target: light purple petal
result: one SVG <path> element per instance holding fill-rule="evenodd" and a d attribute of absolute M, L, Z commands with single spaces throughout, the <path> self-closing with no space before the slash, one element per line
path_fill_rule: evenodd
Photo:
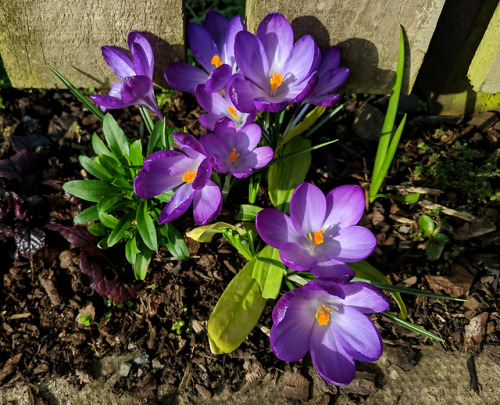
<path fill-rule="evenodd" d="M 317 58 L 319 51 L 313 38 L 309 34 L 302 37 L 295 43 L 283 69 L 284 72 L 288 75 L 292 75 L 297 84 L 301 82 L 311 74 L 315 63 L 315 57 Z"/>
<path fill-rule="evenodd" d="M 323 252 L 327 256 L 337 260 L 347 262 L 356 262 L 365 259 L 372 253 L 376 246 L 377 242 L 376 238 L 370 230 L 364 227 L 358 226 L 350 226 L 341 230 L 333 239 L 339 244 L 335 250 Z M 329 242 L 328 239 L 325 243 Z"/>
<path fill-rule="evenodd" d="M 132 62 L 130 60 L 123 52 L 114 47 L 108 46 L 104 46 L 100 49 L 102 50 L 102 55 L 104 59 L 108 65 L 119 78 L 123 80 L 126 77 L 135 75 L 135 73 Z"/>
<path fill-rule="evenodd" d="M 257 145 L 261 139 L 261 129 L 259 125 L 255 124 L 250 124 L 238 130 L 237 135 L 236 134 L 237 140 L 235 143 L 235 147 L 239 150 L 254 150 Z"/>
<path fill-rule="evenodd" d="M 207 80 L 205 86 L 206 91 L 213 92 L 218 92 L 225 88 L 226 84 L 228 83 L 231 78 L 233 73 L 231 66 L 226 64 L 222 64 L 222 65 L 212 71 Z"/>
<path fill-rule="evenodd" d="M 333 189 L 326 195 L 327 209 L 327 215 L 324 222 L 324 227 L 337 229 L 357 224 L 361 218 L 363 214 L 365 206 L 365 199 L 363 191 L 359 186 L 351 185 L 344 185 Z"/>
<path fill-rule="evenodd" d="M 256 227 L 259 234 L 265 243 L 275 248 L 279 248 L 280 245 L 287 242 L 299 242 L 301 238 L 294 229 L 290 217 L 275 209 L 271 208 L 267 208 L 259 212 L 256 217 Z"/>
<path fill-rule="evenodd" d="M 236 109 L 243 112 L 249 113 L 254 112 L 256 108 L 256 104 L 254 102 L 255 98 L 265 97 L 265 93 L 259 88 L 255 85 L 249 81 L 245 80 L 241 75 L 234 75 L 233 79 L 229 86 L 229 95 L 232 102 Z"/>
<path fill-rule="evenodd" d="M 202 66 L 210 74 L 215 67 L 212 63 L 212 58 L 216 55 L 220 57 L 220 53 L 214 41 L 211 36 L 205 28 L 195 23 L 189 23 L 187 27 L 187 39 L 191 50 L 194 56 Z"/>
<path fill-rule="evenodd" d="M 309 270 L 314 267 L 317 263 L 317 259 L 312 255 L 310 251 L 298 243 L 292 242 L 287 242 L 279 246 L 279 251 L 280 257 L 284 264 L 293 269 L 299 271 L 305 271 Z"/>
<path fill-rule="evenodd" d="M 228 111 L 227 108 L 228 104 L 224 98 L 220 93 L 216 92 L 210 92 L 205 89 L 205 85 L 200 85 L 196 87 L 195 94 L 197 100 L 201 107 L 207 112 L 213 114 L 217 114 L 221 118 L 226 115 Z M 213 130 L 213 126 L 212 128 L 207 128 Z"/>
<path fill-rule="evenodd" d="M 164 74 L 166 82 L 174 89 L 181 92 L 185 92 L 194 93 L 197 85 L 206 83 L 209 76 L 207 73 L 198 68 L 183 62 L 176 62 L 167 67 Z"/>
<path fill-rule="evenodd" d="M 239 16 L 235 16 L 230 20 L 227 30 L 224 48 L 224 55 L 223 62 L 228 64 L 234 68 L 235 68 L 236 64 L 234 53 L 235 38 L 238 32 L 245 30 L 247 29 L 241 17 Z"/>
<path fill-rule="evenodd" d="M 196 176 L 192 184 L 193 189 L 198 190 L 205 187 L 210 178 L 212 171 L 212 166 L 209 158 L 205 158 L 198 167 Z"/>
<path fill-rule="evenodd" d="M 274 72 L 281 74 L 283 70 L 283 65 L 288 58 L 293 47 L 293 30 L 290 24 L 283 15 L 276 13 L 270 13 L 261 22 L 257 30 L 257 36 L 261 42 L 268 60 L 269 69 L 266 70 L 271 74 Z M 237 65 L 241 67 L 239 61 Z"/>
<path fill-rule="evenodd" d="M 256 163 L 252 163 L 252 169 L 259 169 L 265 166 L 273 159 L 274 153 L 271 147 L 265 146 L 264 147 L 260 147 L 253 150 L 249 155 L 245 156 L 245 160 L 250 156 L 256 157 L 252 160 Z"/>
<path fill-rule="evenodd" d="M 206 158 L 206 152 L 202 144 L 193 136 L 189 134 L 181 132 L 177 132 L 172 135 L 173 139 L 177 142 L 179 146 L 191 159 L 196 160 L 200 162 Z"/>
<path fill-rule="evenodd" d="M 134 62 L 134 68 L 136 68 L 136 75 L 145 75 L 152 78 L 154 67 L 154 56 L 152 48 L 147 38 L 142 34 L 136 31 L 130 31 L 128 38 L 128 45 L 131 52 L 133 56 Z M 137 66 L 140 66 L 140 70 L 137 70 L 136 66 L 136 58 L 140 58 L 140 61 L 137 61 L 138 65 Z"/>
<path fill-rule="evenodd" d="M 269 81 L 269 64 L 263 45 L 257 37 L 247 31 L 241 31 L 236 36 L 234 49 L 236 62 L 239 68 L 241 73 L 254 83 L 259 86 L 267 92 L 271 87 Z"/>
<path fill-rule="evenodd" d="M 228 28 L 229 22 L 225 16 L 218 12 L 213 10 L 209 10 L 206 15 L 203 26 L 207 31 L 216 44 L 217 48 L 222 51 L 226 39 L 226 35 Z"/>
<path fill-rule="evenodd" d="M 332 320 L 332 326 L 336 338 L 339 345 L 341 345 L 347 354 L 357 360 L 362 361 L 374 361 L 378 359 L 382 353 L 382 341 L 378 330 L 370 319 L 365 315 L 353 308 L 344 306 L 342 313 L 336 313 Z"/>
<path fill-rule="evenodd" d="M 282 111 L 287 105 L 291 104 L 292 100 L 288 98 L 284 98 L 264 97 L 261 97 L 254 99 L 254 104 L 257 110 L 264 111 L 269 111 L 275 113 Z"/>
<path fill-rule="evenodd" d="M 183 174 L 188 170 L 190 170 L 193 164 L 192 160 L 187 157 L 183 154 L 179 152 L 171 150 L 161 150 L 163 151 L 154 152 L 144 160 L 143 167 L 144 170 L 158 174 L 170 176 L 179 174 Z"/>
<path fill-rule="evenodd" d="M 342 343 L 337 340 L 334 334 L 331 324 L 323 326 L 315 325 L 311 338 L 310 345 L 310 350 L 313 363 L 321 377 L 331 384 L 346 386 L 355 378 L 355 363 L 342 347 Z"/>
<path fill-rule="evenodd" d="M 329 278 L 334 280 L 339 283 L 343 283 L 348 281 L 354 277 L 355 275 L 354 271 L 346 264 L 337 260 L 333 259 L 329 259 L 325 257 L 325 260 L 318 258 L 318 263 L 310 270 L 312 274 L 318 277 L 325 278 Z"/>
<path fill-rule="evenodd" d="M 206 113 L 208 114 L 201 114 L 198 119 L 201 125 L 205 128 L 209 130 L 213 131 L 215 125 L 217 121 L 221 119 L 221 116 L 210 113 Z"/>
<path fill-rule="evenodd" d="M 309 349 L 309 343 L 315 320 L 315 310 L 309 305 L 309 301 L 302 299 L 300 292 L 293 294 L 287 293 L 279 300 L 273 312 L 273 320 L 275 312 L 280 314 L 281 319 L 279 323 L 275 323 L 271 329 L 270 342 L 272 350 L 279 359 L 290 362 L 298 361 L 304 357 Z"/>
<path fill-rule="evenodd" d="M 219 187 L 213 182 L 209 180 L 204 188 L 195 191 L 193 203 L 193 214 L 194 220 L 197 225 L 205 225 L 211 221 L 220 213 L 222 205 L 222 196 Z"/>
<path fill-rule="evenodd" d="M 134 179 L 134 192 L 141 198 L 151 198 L 156 196 L 176 187 L 182 183 L 182 175 L 174 176 L 167 175 L 153 171 L 149 172 L 143 168 L 136 176 Z M 164 161 L 168 161 L 167 157 Z"/>
<path fill-rule="evenodd" d="M 219 154 L 215 153 L 217 154 L 213 154 L 211 158 L 211 162 L 215 171 L 218 173 L 225 174 L 229 171 L 230 167 L 227 162 L 227 159 Z"/>
<path fill-rule="evenodd" d="M 164 208 L 161 212 L 159 216 L 159 223 L 163 224 L 171 221 L 176 219 L 186 212 L 192 202 L 195 191 L 191 186 L 191 184 L 185 183 L 178 188 L 174 193 L 170 201 Z"/>
<path fill-rule="evenodd" d="M 107 95 L 92 94 L 90 97 L 94 103 L 98 105 L 103 109 L 118 109 L 127 107 L 130 105 L 125 103 L 119 98 Z"/>
<path fill-rule="evenodd" d="M 351 307 L 362 313 L 376 313 L 385 311 L 389 306 L 386 296 L 381 291 L 369 284 L 360 282 L 350 282 L 339 286 L 341 287 L 345 293 L 345 298 L 343 302 L 344 305 Z"/>
<path fill-rule="evenodd" d="M 307 237 L 308 233 L 313 233 L 317 231 L 321 231 L 323 227 L 327 205 L 325 197 L 322 191 L 314 185 L 309 183 L 301 183 L 295 190 L 291 197 L 290 206 L 290 215 L 293 224 L 298 233 Z"/>

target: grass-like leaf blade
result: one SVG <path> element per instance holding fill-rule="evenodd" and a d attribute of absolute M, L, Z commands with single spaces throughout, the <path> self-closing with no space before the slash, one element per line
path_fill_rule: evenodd
<path fill-rule="evenodd" d="M 412 331 L 424 336 L 440 342 L 446 342 L 443 339 L 409 322 L 404 320 L 397 316 L 387 311 L 385 311 L 380 313 L 380 315 L 392 321 L 397 324 L 406 328 Z"/>

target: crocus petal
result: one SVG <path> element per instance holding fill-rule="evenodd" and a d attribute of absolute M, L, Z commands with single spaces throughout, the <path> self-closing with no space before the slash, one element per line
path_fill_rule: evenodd
<path fill-rule="evenodd" d="M 316 93 L 321 94 L 329 93 L 336 90 L 344 84 L 348 77 L 350 72 L 348 68 L 341 67 L 343 68 L 337 68 L 326 72 L 322 75 L 320 77 L 318 85 L 316 89 Z"/>
<path fill-rule="evenodd" d="M 378 359 L 382 353 L 382 341 L 379 331 L 368 317 L 355 309 L 344 305 L 342 313 L 337 313 L 332 322 L 332 326 L 336 339 L 348 355 L 359 361 L 373 361 Z"/>
<path fill-rule="evenodd" d="M 361 218 L 363 214 L 365 206 L 365 200 L 363 191 L 359 186 L 351 185 L 343 185 L 345 186 L 336 187 L 326 195 L 327 209 L 327 215 L 324 222 L 324 227 L 338 229 L 357 224 Z"/>
<path fill-rule="evenodd" d="M 123 80 L 126 77 L 135 75 L 135 73 L 132 62 L 130 60 L 126 55 L 115 47 L 108 46 L 104 46 L 100 49 L 102 50 L 102 55 L 104 59 L 108 65 L 119 78 Z"/>
<path fill-rule="evenodd" d="M 324 252 L 326 256 L 340 261 L 349 262 L 356 262 L 364 259 L 370 255 L 376 247 L 377 241 L 375 237 L 371 231 L 364 227 L 358 226 L 350 226 L 341 230 L 334 238 L 335 242 L 338 243 L 335 250 Z M 326 240 L 325 243 L 329 243 L 330 240 Z"/>
<path fill-rule="evenodd" d="M 212 58 L 216 55 L 220 57 L 220 53 L 214 41 L 211 36 L 205 28 L 195 23 L 189 23 L 187 27 L 187 39 L 191 50 L 194 56 L 206 71 L 209 73 L 216 67 L 212 63 Z"/>
<path fill-rule="evenodd" d="M 226 161 L 227 159 L 220 155 L 216 153 L 211 156 L 211 162 L 215 171 L 218 173 L 225 174 L 229 171 L 230 168 Z"/>
<path fill-rule="evenodd" d="M 202 188 L 206 185 L 210 178 L 212 171 L 212 166 L 209 158 L 207 158 L 202 161 L 198 167 L 196 176 L 192 184 L 193 189 L 198 190 Z"/>
<path fill-rule="evenodd" d="M 343 283 L 348 281 L 354 277 L 355 275 L 354 271 L 346 264 L 337 260 L 333 259 L 329 259 L 323 260 L 316 256 L 319 262 L 315 266 L 310 269 L 311 273 L 317 277 L 328 278 L 333 280 L 339 283 Z"/>
<path fill-rule="evenodd" d="M 159 223 L 163 224 L 171 221 L 178 218 L 187 211 L 192 202 L 195 191 L 191 186 L 191 184 L 185 183 L 178 188 L 173 195 L 170 201 L 164 208 L 161 212 L 159 216 Z"/>
<path fill-rule="evenodd" d="M 206 15 L 203 26 L 210 35 L 219 50 L 223 49 L 226 38 L 226 33 L 228 29 L 229 22 L 225 16 L 218 12 L 213 10 L 209 10 Z"/>
<path fill-rule="evenodd" d="M 222 64 L 222 65 L 212 71 L 207 80 L 205 85 L 206 91 L 213 92 L 218 92 L 225 88 L 226 85 L 232 76 L 233 72 L 231 66 L 226 64 Z"/>
<path fill-rule="evenodd" d="M 214 114 L 210 113 L 205 113 L 207 114 L 201 114 L 198 119 L 201 125 L 205 128 L 213 131 L 215 125 L 217 121 L 221 119 L 221 116 L 219 115 Z"/>
<path fill-rule="evenodd" d="M 239 165 L 237 166 L 228 166 L 230 172 L 234 177 L 239 178 L 246 178 L 253 174 L 253 169 L 251 166 L 247 165 Z"/>
<path fill-rule="evenodd" d="M 259 212 L 256 217 L 256 227 L 259 234 L 265 243 L 275 248 L 279 248 L 281 244 L 288 242 L 299 242 L 301 238 L 294 229 L 291 218 L 276 209 L 268 208 Z"/>
<path fill-rule="evenodd" d="M 194 192 L 193 213 L 194 220 L 197 225 L 205 225 L 211 221 L 220 213 L 222 205 L 222 195 L 218 186 L 213 182 L 210 179 L 203 188 Z"/>
<path fill-rule="evenodd" d="M 257 110 L 263 111 L 267 111 L 275 113 L 282 111 L 282 110 L 293 101 L 291 99 L 285 98 L 279 99 L 271 97 L 260 97 L 255 99 L 254 100 L 254 105 Z"/>
<path fill-rule="evenodd" d="M 281 307 L 286 304 L 286 310 L 281 311 L 283 315 L 282 319 L 279 324 L 275 323 L 271 329 L 270 342 L 272 350 L 279 359 L 290 362 L 298 361 L 305 356 L 309 348 L 309 343 L 315 320 L 315 311 L 310 308 L 309 301 L 301 299 L 300 292 L 289 297 L 285 294 L 276 305 L 279 313 Z"/>
<path fill-rule="evenodd" d="M 237 140 L 235 143 L 235 147 L 239 150 L 254 150 L 257 145 L 261 139 L 261 129 L 259 125 L 255 124 L 249 124 L 239 130 L 236 136 Z"/>
<path fill-rule="evenodd" d="M 293 269 L 299 271 L 305 271 L 309 270 L 314 267 L 317 263 L 317 259 L 312 255 L 310 251 L 306 249 L 299 244 L 294 242 L 287 242 L 279 246 L 279 251 L 280 257 L 284 264 Z"/>
<path fill-rule="evenodd" d="M 146 76 L 134 76 L 130 77 L 126 77 L 123 81 L 123 84 L 121 92 L 121 97 L 124 102 L 128 104 L 134 104 L 138 100 L 144 98 L 151 92 L 153 92 L 153 84 L 151 79 Z"/>
<path fill-rule="evenodd" d="M 263 90 L 258 87 L 249 81 L 245 80 L 241 75 L 238 74 L 233 76 L 233 78 L 229 86 L 229 95 L 232 102 L 236 109 L 243 112 L 249 113 L 254 112 L 256 108 L 256 104 L 253 103 L 256 98 L 265 97 L 266 95 Z"/>
<path fill-rule="evenodd" d="M 168 66 L 165 70 L 164 74 L 166 82 L 174 89 L 180 92 L 185 92 L 194 93 L 197 85 L 205 83 L 210 75 L 198 68 L 183 62 L 177 62 Z"/>
<path fill-rule="evenodd" d="M 276 13 L 269 13 L 262 21 L 259 25 L 257 31 L 257 36 L 260 40 L 263 46 L 266 56 L 267 54 L 269 68 L 267 71 L 272 74 L 274 72 L 281 73 L 285 62 L 290 54 L 293 46 L 293 30 L 290 24 L 283 15 Z"/>
<path fill-rule="evenodd" d="M 177 142 L 179 146 L 191 159 L 200 161 L 206 159 L 206 152 L 202 144 L 193 136 L 189 134 L 181 132 L 177 132 L 172 135 L 173 139 Z"/>
<path fill-rule="evenodd" d="M 217 92 L 210 92 L 205 89 L 205 85 L 198 85 L 195 91 L 195 95 L 198 102 L 203 109 L 209 113 L 218 114 L 221 119 L 222 114 L 226 114 L 228 112 L 227 107 L 227 102 L 221 94 Z M 213 126 L 212 128 L 207 128 L 213 130 Z"/>
<path fill-rule="evenodd" d="M 290 217 L 295 228 L 299 234 L 306 236 L 310 233 L 321 231 L 323 227 L 327 206 L 325 197 L 322 191 L 314 185 L 309 183 L 302 183 L 295 189 L 290 201 Z"/>
<path fill-rule="evenodd" d="M 171 150 L 161 150 L 163 151 L 154 152 L 144 160 L 143 166 L 144 170 L 158 174 L 170 176 L 185 173 L 185 171 L 189 170 L 193 163 L 190 159 L 180 152 Z"/>
<path fill-rule="evenodd" d="M 334 94 L 330 94 L 317 97 L 303 101 L 316 106 L 330 107 L 338 102 L 342 96 L 342 94 L 340 93 L 336 93 Z"/>
<path fill-rule="evenodd" d="M 345 299 L 343 300 L 343 304 L 353 308 L 362 313 L 377 313 L 385 311 L 389 306 L 388 300 L 384 294 L 376 288 L 369 284 L 360 282 L 353 282 L 340 285 L 345 294 Z"/>
<path fill-rule="evenodd" d="M 241 17 L 239 16 L 234 16 L 229 23 L 227 30 L 224 48 L 224 62 L 230 65 L 234 68 L 236 64 L 234 53 L 235 38 L 238 32 L 239 32 L 247 29 Z"/>
<path fill-rule="evenodd" d="M 239 68 L 241 73 L 254 83 L 263 89 L 268 90 L 271 88 L 269 81 L 269 65 L 263 45 L 256 36 L 246 31 L 241 31 L 236 36 L 234 49 L 236 62 Z"/>
<path fill-rule="evenodd" d="M 339 67 L 341 58 L 341 52 L 339 47 L 335 46 L 331 46 L 324 50 L 321 55 L 321 62 L 319 70 L 320 75 L 325 72 L 331 69 L 335 69 Z"/>
<path fill-rule="evenodd" d="M 245 156 L 243 160 L 247 162 L 251 156 L 252 159 L 252 163 L 251 167 L 254 169 L 259 169 L 267 165 L 272 159 L 274 155 L 274 152 L 271 147 L 265 146 L 264 147 L 260 147 L 253 150 L 252 152 Z"/>
<path fill-rule="evenodd" d="M 344 386 L 349 384 L 355 378 L 355 364 L 351 357 L 346 353 L 341 344 L 335 336 L 333 328 L 329 325 L 323 326 L 315 325 L 311 338 L 310 345 L 311 358 L 318 372 L 324 380 L 332 384 Z"/>
<path fill-rule="evenodd" d="M 130 31 L 128 38 L 128 45 L 131 52 L 133 56 L 134 61 L 134 65 L 135 71 L 137 75 L 145 75 L 152 78 L 154 66 L 154 56 L 152 48 L 150 43 L 146 37 L 142 34 L 136 31 Z M 139 57 L 141 60 L 139 64 L 141 70 L 137 70 L 135 63 L 136 63 L 135 58 Z"/>
<path fill-rule="evenodd" d="M 90 97 L 93 102 L 101 107 L 101 110 L 106 109 L 106 110 L 111 109 L 118 109 L 128 107 L 129 105 L 125 103 L 119 98 L 107 95 L 92 94 Z"/>
<path fill-rule="evenodd" d="M 293 75 L 295 83 L 300 83 L 311 74 L 314 67 L 319 56 L 319 50 L 314 39 L 309 35 L 305 35 L 298 40 L 294 45 L 284 67 L 284 72 Z"/>

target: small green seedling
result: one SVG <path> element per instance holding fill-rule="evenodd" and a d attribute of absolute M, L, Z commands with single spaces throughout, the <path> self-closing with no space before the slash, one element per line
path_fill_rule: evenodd
<path fill-rule="evenodd" d="M 441 255 L 445 244 L 449 242 L 449 238 L 445 235 L 439 232 L 440 226 L 436 227 L 434 221 L 430 217 L 426 215 L 422 215 L 419 219 L 418 223 L 424 234 L 428 239 L 422 246 L 425 247 L 427 256 L 430 261 L 437 260 Z"/>
<path fill-rule="evenodd" d="M 171 330 L 174 330 L 179 336 L 182 332 L 182 329 L 185 324 L 185 322 L 183 321 L 176 321 L 171 328 Z M 185 330 L 188 331 L 188 329 Z"/>
<path fill-rule="evenodd" d="M 102 325 L 94 321 L 93 316 L 90 314 L 85 314 L 80 317 L 79 322 L 85 326 L 89 326 L 93 325 L 102 326 Z"/>

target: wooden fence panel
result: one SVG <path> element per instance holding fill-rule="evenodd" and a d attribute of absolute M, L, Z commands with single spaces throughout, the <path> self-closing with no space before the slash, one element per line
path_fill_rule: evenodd
<path fill-rule="evenodd" d="M 170 63 L 184 58 L 184 16 L 182 0 L 35 0 L 0 0 L 0 52 L 8 75 L 14 87 L 25 88 L 46 88 L 63 87 L 46 66 L 50 65 L 57 69 L 78 87 L 85 88 L 109 88 L 116 77 L 103 60 L 100 49 L 101 45 L 111 45 L 128 49 L 126 41 L 128 32 L 134 30 L 144 32 L 151 38 L 156 57 L 155 82 L 164 86 L 163 70 Z"/>
<path fill-rule="evenodd" d="M 337 44 L 342 50 L 342 66 L 348 67 L 351 71 L 350 77 L 344 88 L 345 92 L 380 94 L 390 93 L 397 61 L 399 45 L 399 23 L 405 28 L 410 48 L 406 58 L 406 78 L 403 91 L 408 94 L 412 88 L 444 4 L 445 0 L 321 0 L 316 1 L 264 0 L 247 0 L 248 29 L 254 33 L 258 24 L 269 12 L 277 11 L 283 14 L 291 23 L 297 38 L 307 33 L 313 35 L 321 48 Z"/>

